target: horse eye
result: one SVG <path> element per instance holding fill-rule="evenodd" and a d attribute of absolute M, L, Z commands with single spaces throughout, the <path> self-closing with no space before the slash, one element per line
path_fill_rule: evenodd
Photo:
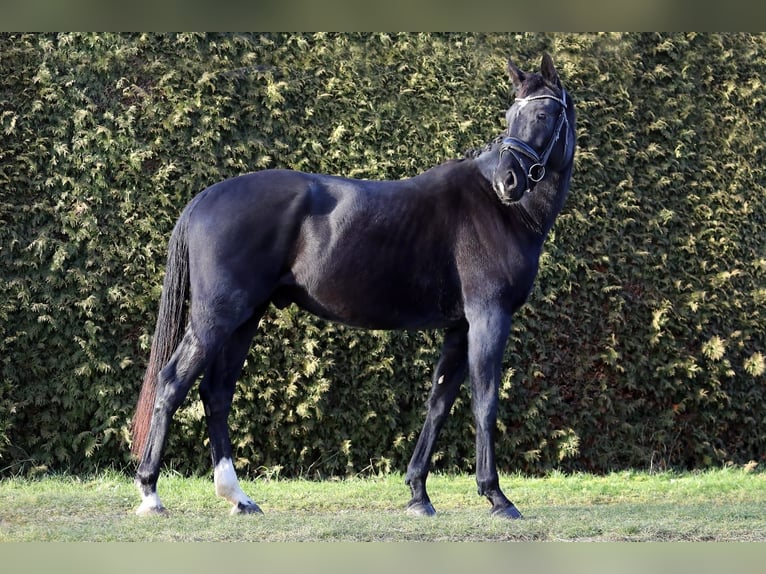
<path fill-rule="evenodd" d="M 539 112 L 537 115 L 537 119 L 540 121 L 543 121 L 547 119 L 547 114 L 543 112 Z"/>

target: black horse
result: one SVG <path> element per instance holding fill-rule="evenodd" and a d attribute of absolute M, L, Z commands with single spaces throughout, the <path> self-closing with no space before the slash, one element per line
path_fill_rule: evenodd
<path fill-rule="evenodd" d="M 232 513 L 260 512 L 260 508 L 240 489 L 234 469 L 227 420 L 237 380 L 262 315 L 270 303 L 280 308 L 293 303 L 319 317 L 366 329 L 446 329 L 443 345 L 433 378 L 426 419 L 405 476 L 413 494 L 406 511 L 419 515 L 435 514 L 425 484 L 436 439 L 466 375 L 470 375 L 472 407 L 476 425 L 476 477 L 479 493 L 490 499 L 492 514 L 516 519 L 522 515 L 500 489 L 496 467 L 494 441 L 502 358 L 513 315 L 525 302 L 533 286 L 543 243 L 567 197 L 575 148 L 575 110 L 548 55 L 544 55 L 539 73 L 526 73 L 507 63 L 516 98 L 507 113 L 507 132 L 473 157 L 449 161 L 412 178 L 399 181 L 366 181 L 286 170 L 267 170 L 222 181 L 201 192 L 186 206 L 171 235 L 167 268 L 150 357 L 133 423 L 133 453 L 142 456 L 135 480 L 143 500 L 136 513 L 149 514 L 165 511 L 155 490 L 170 421 L 198 377 L 202 375 L 200 390 L 210 437 L 216 493 L 233 504 Z"/>

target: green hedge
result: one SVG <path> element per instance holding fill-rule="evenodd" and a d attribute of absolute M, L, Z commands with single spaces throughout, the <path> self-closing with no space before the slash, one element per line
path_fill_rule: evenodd
<path fill-rule="evenodd" d="M 766 282 L 764 162 L 766 39 L 763 35 L 565 34 L 478 34 L 4 35 L 0 35 L 0 460 L 2 474 L 64 469 L 79 473 L 110 465 L 129 469 L 128 428 L 148 352 L 164 268 L 166 241 L 183 205 L 210 183 L 250 170 L 283 167 L 365 178 L 406 178 L 489 140 L 503 129 L 502 113 L 511 100 L 504 62 L 509 56 L 524 69 L 537 68 L 543 50 L 550 51 L 578 109 L 578 148 L 570 198 L 547 243 L 535 292 L 516 320 L 506 354 L 497 454 L 502 469 L 538 473 L 552 469 L 604 471 L 620 468 L 694 467 L 762 460 L 766 455 L 765 320 Z M 440 336 L 437 332 L 365 332 L 328 324 L 291 308 L 266 315 L 242 376 L 231 418 L 238 468 L 248 473 L 320 476 L 404 469 L 420 427 Z M 205 472 L 209 466 L 202 409 L 194 391 L 173 425 L 166 461 L 181 472 Z M 437 447 L 436 468 L 472 470 L 474 442 L 468 394 L 463 391 Z"/>

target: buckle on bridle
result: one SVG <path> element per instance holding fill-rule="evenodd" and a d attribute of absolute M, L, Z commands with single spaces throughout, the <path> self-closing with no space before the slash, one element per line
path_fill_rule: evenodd
<path fill-rule="evenodd" d="M 530 180 L 535 183 L 539 183 L 545 176 L 546 170 L 544 165 L 540 163 L 535 163 L 530 167 L 527 175 Z"/>

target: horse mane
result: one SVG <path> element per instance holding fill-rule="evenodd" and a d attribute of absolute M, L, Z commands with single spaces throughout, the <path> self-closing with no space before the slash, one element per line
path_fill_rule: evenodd
<path fill-rule="evenodd" d="M 502 141 L 505 136 L 505 134 L 500 134 L 494 138 L 490 141 L 482 146 L 477 148 L 470 148 L 464 151 L 463 158 L 466 159 L 474 159 L 478 157 L 483 153 L 489 151 L 494 147 L 502 142 Z"/>

